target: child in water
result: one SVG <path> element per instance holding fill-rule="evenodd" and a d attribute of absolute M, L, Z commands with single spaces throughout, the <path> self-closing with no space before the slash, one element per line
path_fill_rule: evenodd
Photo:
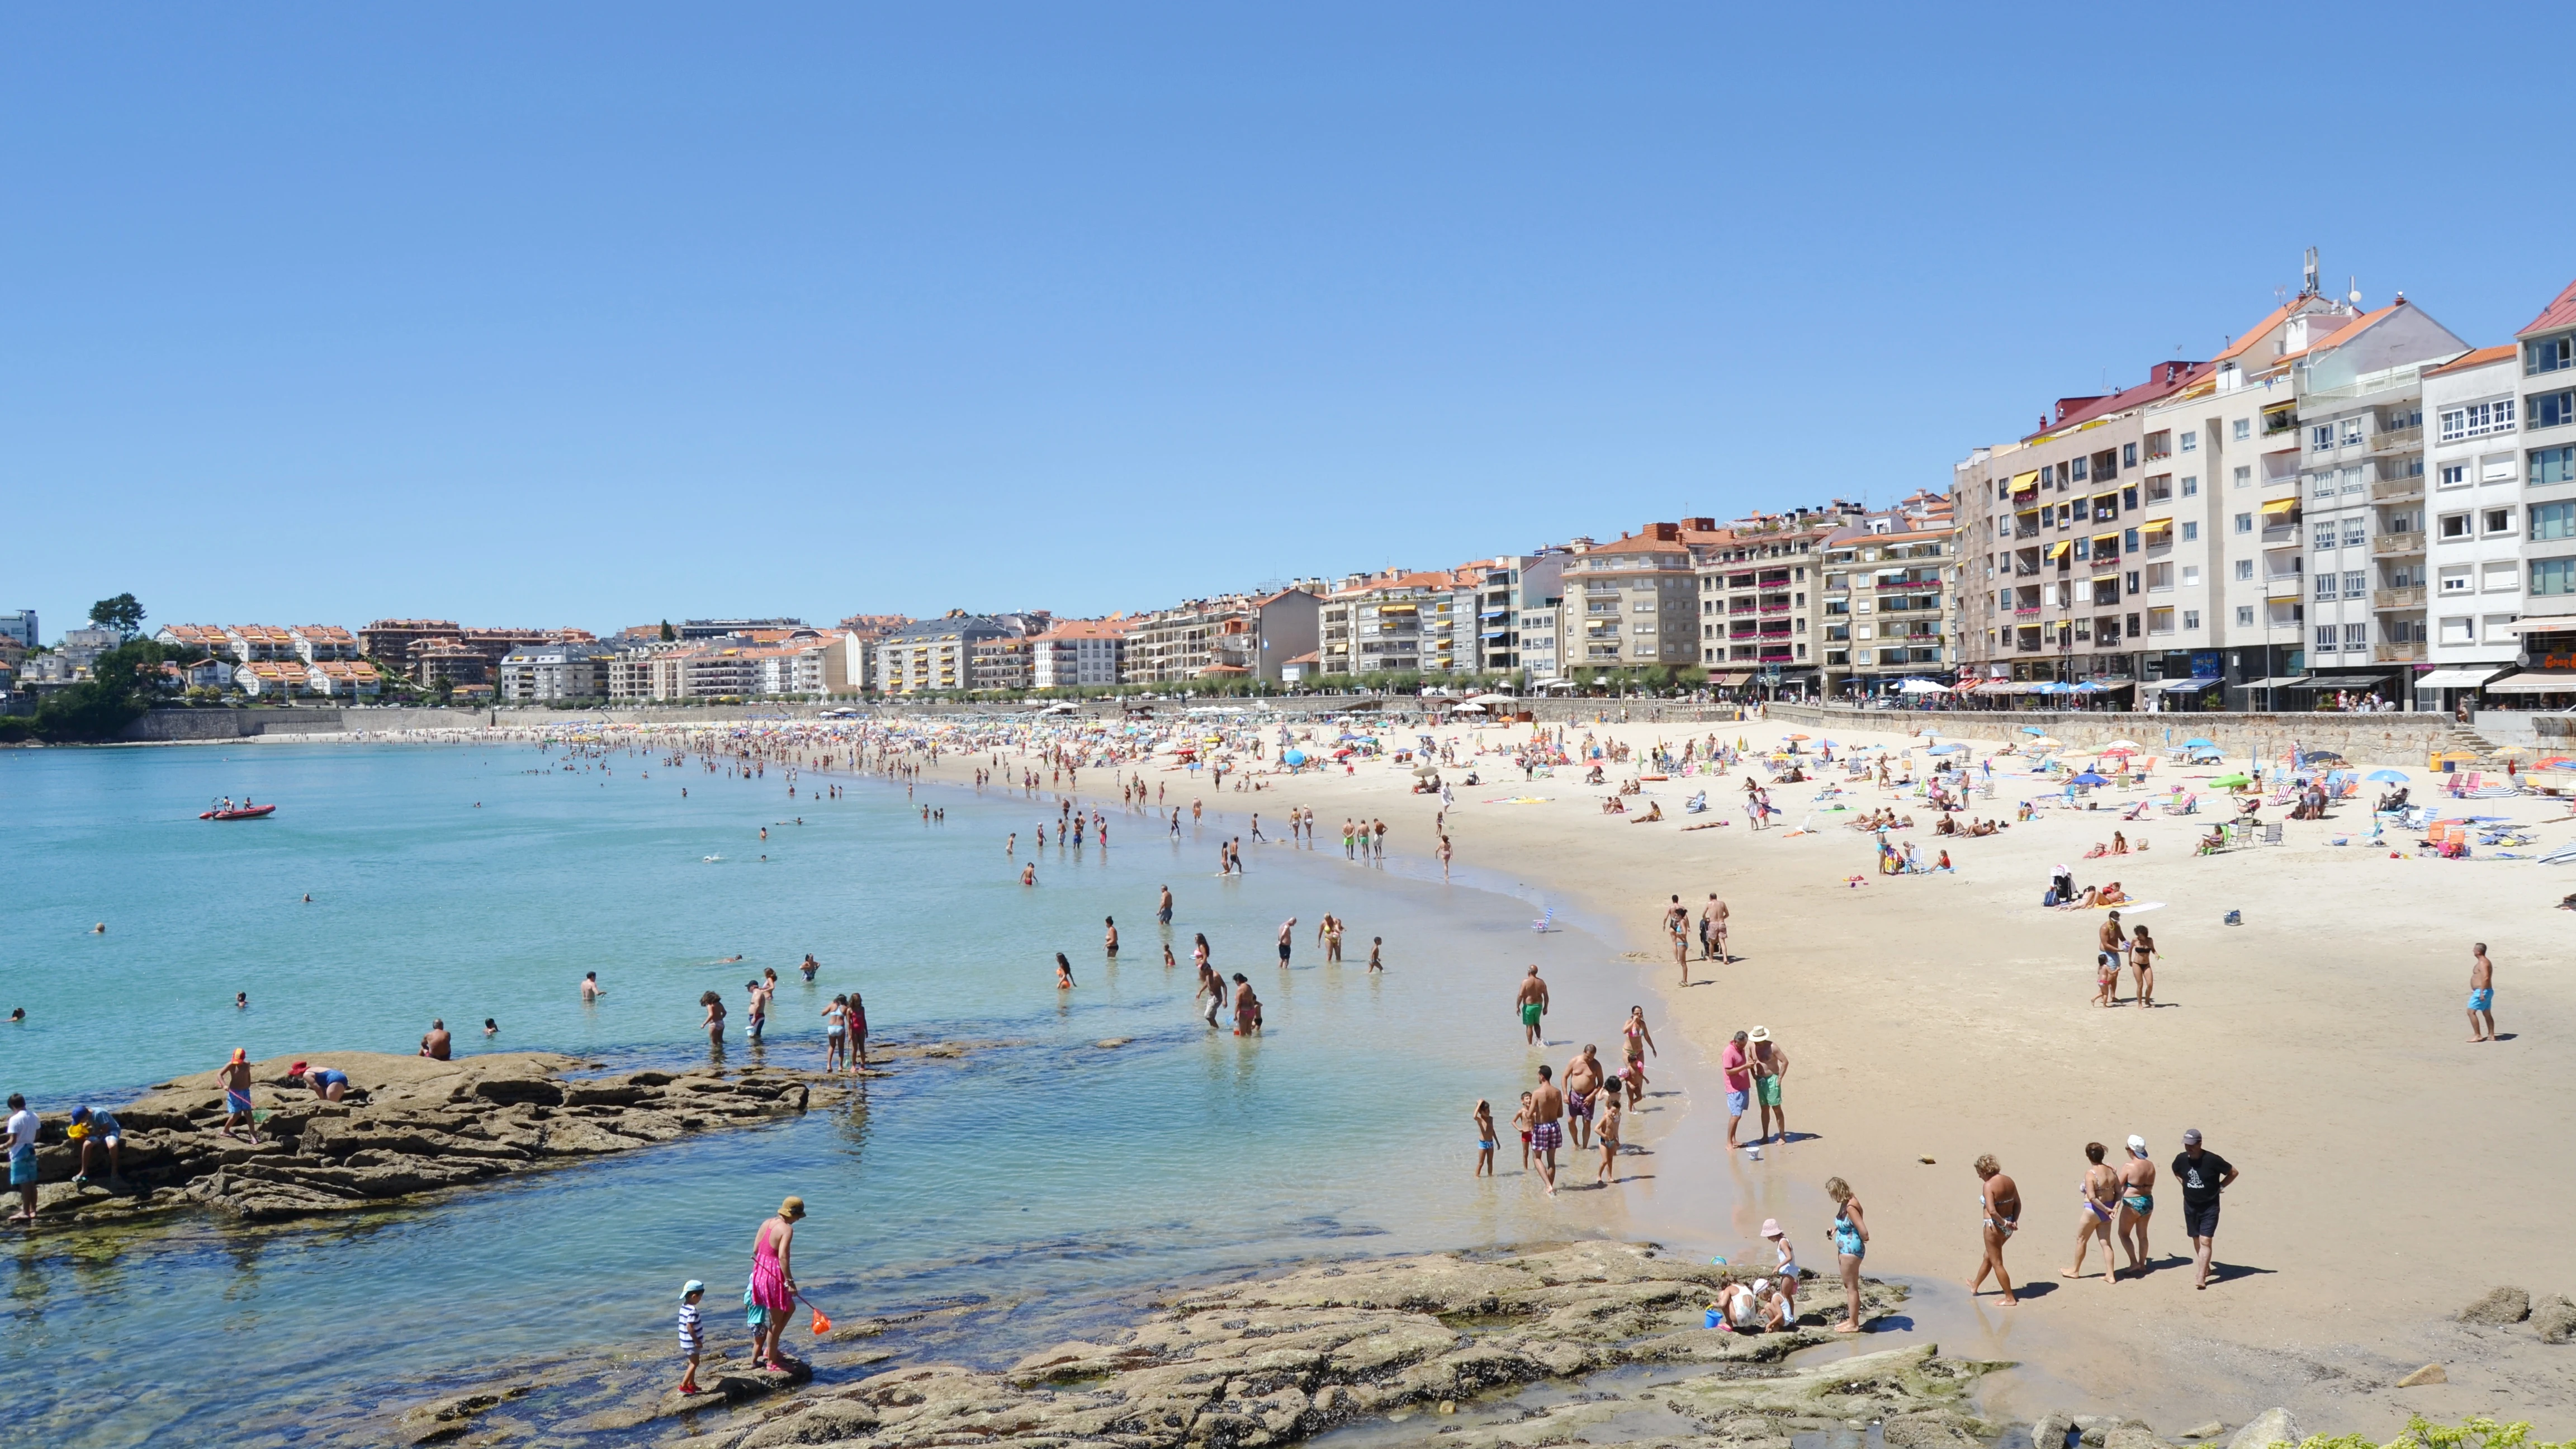
<path fill-rule="evenodd" d="M 1479 1098 L 1472 1114 L 1478 1137 L 1478 1153 L 1473 1176 L 1492 1176 L 1494 1172 L 1494 1157 L 1497 1146 L 1493 1118 L 1489 1102 Z"/>
<path fill-rule="evenodd" d="M 1060 990 L 1071 990 L 1075 984 L 1069 962 L 1064 953 L 1059 952 L 1055 955 L 1058 979 L 1057 985 Z"/>

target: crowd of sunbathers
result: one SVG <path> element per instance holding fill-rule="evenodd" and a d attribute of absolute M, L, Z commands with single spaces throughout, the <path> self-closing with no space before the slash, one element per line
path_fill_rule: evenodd
<path fill-rule="evenodd" d="M 1899 816 L 1893 808 L 1883 808 L 1867 813 L 1851 822 L 1852 828 L 1865 832 L 1873 832 L 1891 829 L 1911 829 L 1916 827 L 1912 816 Z"/>
<path fill-rule="evenodd" d="M 2005 828 L 2009 828 L 2007 824 L 1981 818 L 1973 818 L 1969 824 L 1962 825 L 1946 810 L 1935 828 L 1935 834 L 1946 836 L 1984 837 L 1992 835 Z"/>

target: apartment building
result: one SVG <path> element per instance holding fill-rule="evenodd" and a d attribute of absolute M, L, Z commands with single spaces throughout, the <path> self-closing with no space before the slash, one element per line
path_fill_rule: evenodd
<path fill-rule="evenodd" d="M 1351 575 L 1318 604 L 1318 673 L 1325 676 L 1424 673 L 1426 657 L 1436 661 L 1441 656 L 1425 651 L 1425 615 L 1443 619 L 1454 612 L 1457 577 L 1454 571 L 1414 571 L 1390 569 L 1375 574 Z"/>
<path fill-rule="evenodd" d="M 411 644 L 425 640 L 458 638 L 463 630 L 456 621 L 437 619 L 379 619 L 370 622 L 356 632 L 361 656 L 401 666 L 407 663 Z"/>
<path fill-rule="evenodd" d="M 1130 622 L 1123 614 L 1094 620 L 1061 620 L 1031 640 L 1031 686 L 1038 689 L 1054 689 L 1115 686 L 1123 682 Z"/>
<path fill-rule="evenodd" d="M 1515 614 L 1515 655 L 1524 684 L 1535 685 L 1557 682 L 1563 678 L 1559 649 L 1561 638 L 1561 597 L 1551 596 L 1542 599 L 1524 601 Z"/>
<path fill-rule="evenodd" d="M 2402 699 L 2426 653 L 2427 525 L 2422 371 L 2470 352 L 2467 344 L 2401 296 L 2392 305 L 2365 314 L 2300 354 L 2287 356 L 2299 425 L 2298 490 L 2304 505 L 2289 516 L 2305 527 L 2308 542 L 2307 651 L 2297 680 L 2273 685 L 2276 702 L 2298 708 L 2319 690 Z M 2509 502 L 2492 510 L 2458 509 L 2443 524 L 2462 540 L 2490 534 L 2509 549 L 2519 530 L 2517 512 Z"/>
<path fill-rule="evenodd" d="M 0 611 L 0 639 L 13 640 L 20 649 L 34 649 L 40 641 L 38 614 L 33 608 Z"/>
<path fill-rule="evenodd" d="M 336 660 L 347 661 L 359 659 L 362 653 L 358 640 L 349 630 L 339 626 L 305 625 L 291 626 L 286 629 L 295 656 L 308 663 Z"/>
<path fill-rule="evenodd" d="M 2561 689 L 2576 688 L 2576 635 L 2576 284 L 2571 284 L 2517 335 L 2523 500 L 2525 515 L 2523 616 L 2515 626 L 2523 644 L 2517 658 L 2534 672 L 2517 694 L 2551 684 Z"/>
<path fill-rule="evenodd" d="M 2388 602 L 2424 608 L 2427 627 L 2412 685 L 2416 708 L 2444 709 L 2512 666 L 2521 643 L 2515 624 L 2522 602 L 2525 532 L 2519 426 L 2520 349 L 2505 345 L 2474 350 L 2421 371 L 2420 408 L 2425 420 L 2420 485 L 2415 491 L 2427 518 L 2425 576 L 2411 580 Z"/>
<path fill-rule="evenodd" d="M 1824 695 L 1866 694 L 1908 677 L 1947 677 L 1959 662 L 1952 642 L 1957 627 L 1953 602 L 1957 581 L 1958 537 L 1948 498 L 1920 491 L 1894 508 L 1862 516 L 1829 535 L 1822 543 L 1820 623 L 1824 656 L 1818 682 Z"/>
<path fill-rule="evenodd" d="M 789 632 L 810 628 L 800 619 L 789 617 L 765 618 L 685 619 L 673 631 L 682 641 L 754 637 L 763 632 Z"/>
<path fill-rule="evenodd" d="M 595 642 L 559 641 L 513 651 L 505 656 L 498 667 L 495 681 L 501 701 L 515 704 L 548 704 L 606 699 L 611 696 L 609 673 L 618 652 Z"/>
<path fill-rule="evenodd" d="M 412 641 L 405 649 L 404 667 L 412 679 L 424 689 L 433 689 L 491 685 L 496 664 L 484 651 L 468 647 L 453 638 L 427 638 Z"/>
<path fill-rule="evenodd" d="M 1015 635 L 1012 625 L 992 616 L 953 611 L 943 617 L 916 621 L 898 628 L 875 645 L 875 672 L 878 690 L 891 696 L 976 689 L 974 649 L 978 643 Z"/>
<path fill-rule="evenodd" d="M 1821 550 L 1828 537 L 1865 513 L 1861 505 L 1837 499 L 1824 508 L 1801 507 L 1786 513 L 1758 513 L 1719 526 L 1709 519 L 1683 519 L 1680 535 L 1692 552 L 1699 627 L 1698 656 L 1712 688 L 1740 690 L 1758 682 L 1769 694 L 1813 692 L 1826 660 L 1849 647 L 1848 604 L 1833 620 L 1823 616 L 1828 604 L 1821 587 Z"/>
<path fill-rule="evenodd" d="M 1699 665 L 1700 661 L 1699 616 L 1700 582 L 1687 532 L 1704 538 L 1715 535 L 1713 519 L 1647 523 L 1637 532 L 1603 543 L 1582 543 L 1563 564 L 1559 630 L 1559 666 L 1568 677 L 1597 677 L 1600 671 Z"/>
<path fill-rule="evenodd" d="M 307 693 L 337 699 L 363 700 L 378 697 L 382 688 L 382 674 L 373 662 L 343 658 L 317 660 L 303 666 Z"/>

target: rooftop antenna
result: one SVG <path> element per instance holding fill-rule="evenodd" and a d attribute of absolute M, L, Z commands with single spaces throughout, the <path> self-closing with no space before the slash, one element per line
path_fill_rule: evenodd
<path fill-rule="evenodd" d="M 2302 297 L 2319 295 L 2319 284 L 2318 280 L 2319 260 L 2318 249 L 2312 245 L 2305 249 L 2303 271 L 2304 283 Z"/>
<path fill-rule="evenodd" d="M 2357 279 L 2348 274 L 2348 287 L 2347 300 L 2357 311 L 2360 307 L 2362 300 L 2362 294 L 2357 287 Z"/>

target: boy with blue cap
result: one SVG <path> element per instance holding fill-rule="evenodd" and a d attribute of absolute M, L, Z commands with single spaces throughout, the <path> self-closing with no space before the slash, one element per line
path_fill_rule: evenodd
<path fill-rule="evenodd" d="M 692 1279 L 684 1284 L 682 1302 L 677 1319 L 679 1343 L 686 1365 L 683 1377 L 677 1388 L 682 1395 L 694 1395 L 701 1391 L 695 1377 L 703 1349 L 703 1329 L 698 1305 L 705 1291 L 704 1282 Z"/>

